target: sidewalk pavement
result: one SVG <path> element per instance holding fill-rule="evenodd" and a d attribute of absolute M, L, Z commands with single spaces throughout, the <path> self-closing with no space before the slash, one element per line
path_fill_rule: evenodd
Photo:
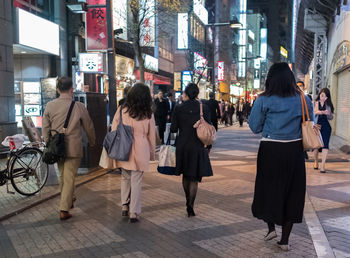
<path fill-rule="evenodd" d="M 77 191 L 78 200 L 71 221 L 59 222 L 57 213 L 58 198 L 51 199 L 14 217 L 3 221 L 0 225 L 0 254 L 5 257 L 318 257 L 350 257 L 350 208 L 350 177 L 349 164 L 346 160 L 328 163 L 329 173 L 322 174 L 312 169 L 312 162 L 307 163 L 308 171 L 307 175 L 308 195 L 305 211 L 305 221 L 294 226 L 290 240 L 291 252 L 283 252 L 276 245 L 276 239 L 265 243 L 262 238 L 266 232 L 266 224 L 252 217 L 250 208 L 254 190 L 256 154 L 258 147 L 258 137 L 252 135 L 246 127 L 233 126 L 219 131 L 217 140 L 211 154 L 214 177 L 204 178 L 199 187 L 195 208 L 197 216 L 193 218 L 186 218 L 185 200 L 180 177 L 164 176 L 156 172 L 156 163 L 152 163 L 150 170 L 144 174 L 143 187 L 143 210 L 139 224 L 131 224 L 121 216 L 120 191 L 120 176 L 116 174 L 107 174 L 79 187 Z"/>

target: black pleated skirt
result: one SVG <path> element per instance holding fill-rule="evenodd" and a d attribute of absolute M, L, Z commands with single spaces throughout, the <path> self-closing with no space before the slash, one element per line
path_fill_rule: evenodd
<path fill-rule="evenodd" d="M 261 141 L 258 153 L 257 168 L 254 197 L 252 208 L 253 216 L 266 222 L 271 222 L 278 225 L 282 225 L 287 222 L 298 223 L 302 222 L 305 198 L 306 186 L 306 181 L 305 164 L 302 141 L 298 141 L 285 143 L 266 141 Z"/>

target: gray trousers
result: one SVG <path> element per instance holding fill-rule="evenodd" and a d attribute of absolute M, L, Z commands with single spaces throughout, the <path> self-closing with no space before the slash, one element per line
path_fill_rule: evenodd
<path fill-rule="evenodd" d="M 141 202 L 141 198 L 142 182 L 143 172 L 126 170 L 122 168 L 121 183 L 121 201 L 122 205 L 128 205 L 129 207 L 129 213 L 133 213 L 140 214 L 141 212 L 141 207 L 142 203 Z"/>

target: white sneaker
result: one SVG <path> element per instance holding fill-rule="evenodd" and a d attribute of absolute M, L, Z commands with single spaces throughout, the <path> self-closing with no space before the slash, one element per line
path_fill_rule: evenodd
<path fill-rule="evenodd" d="M 277 243 L 277 244 L 280 248 L 281 249 L 284 251 L 289 251 L 290 249 L 290 245 L 288 244 L 285 245 Z"/>
<path fill-rule="evenodd" d="M 276 231 L 271 231 L 271 232 L 267 234 L 264 238 L 265 241 L 268 241 L 273 239 L 277 237 L 277 235 Z"/>

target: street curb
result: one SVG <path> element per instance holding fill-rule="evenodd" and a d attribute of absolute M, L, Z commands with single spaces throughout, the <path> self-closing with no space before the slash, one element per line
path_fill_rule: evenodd
<path fill-rule="evenodd" d="M 38 200 L 35 200 L 27 204 L 20 207 L 16 207 L 11 210 L 6 214 L 0 217 L 0 222 L 1 222 L 12 217 L 21 213 L 24 211 L 34 207 L 60 195 L 60 191 L 57 186 L 57 190 L 55 190 L 51 192 L 44 194 L 47 195 L 43 197 Z M 107 169 L 98 169 L 86 175 L 84 175 L 77 177 L 77 182 L 76 187 L 78 187 L 92 181 L 105 175 L 109 172 Z"/>
<path fill-rule="evenodd" d="M 304 218 L 309 230 L 316 253 L 318 257 L 336 258 L 335 257 L 335 255 L 330 245 L 323 228 L 318 217 L 311 201 L 308 194 L 306 192 L 305 201 Z"/>

